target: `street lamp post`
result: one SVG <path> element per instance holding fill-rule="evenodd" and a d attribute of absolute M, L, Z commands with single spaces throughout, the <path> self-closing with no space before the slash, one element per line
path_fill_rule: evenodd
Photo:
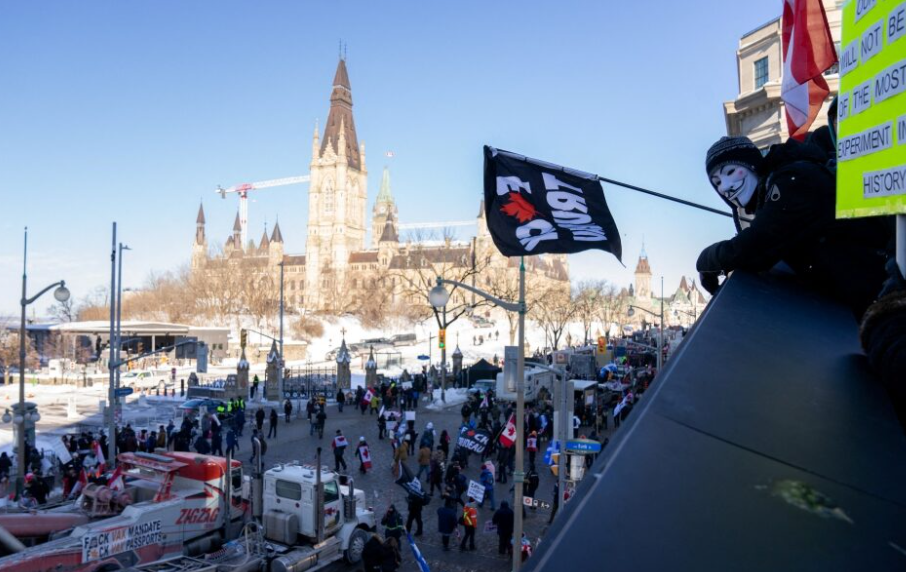
<path fill-rule="evenodd" d="M 25 343 L 26 335 L 26 307 L 54 287 L 54 298 L 59 302 L 66 302 L 70 297 L 70 292 L 65 286 L 65 281 L 61 280 L 46 287 L 31 298 L 27 298 L 27 244 L 28 230 L 25 226 L 24 235 L 23 266 L 21 308 L 21 317 L 19 338 L 19 394 L 18 411 L 12 420 L 19 425 L 18 441 L 17 492 L 21 493 L 24 484 L 25 470 L 28 457 L 26 449 L 26 422 L 36 422 L 41 419 L 38 412 L 31 413 L 27 411 L 25 400 L 25 373 L 26 351 Z"/>
<path fill-rule="evenodd" d="M 443 306 L 442 313 L 443 330 L 444 342 L 441 348 L 441 387 L 442 391 L 441 395 L 442 403 L 446 403 L 445 397 L 446 383 L 446 329 L 448 326 L 446 312 L 446 302 Z"/>
<path fill-rule="evenodd" d="M 121 376 L 120 363 L 122 347 L 121 318 L 122 304 L 122 259 L 124 250 L 132 250 L 129 246 L 119 243 L 118 250 L 117 292 L 116 303 L 116 321 L 115 344 L 111 344 L 111 349 L 115 348 L 116 355 L 115 360 L 115 390 L 119 389 Z M 114 416 L 119 408 L 119 397 L 115 396 L 114 411 Z M 107 439 L 114 438 L 110 435 Z"/>
<path fill-rule="evenodd" d="M 115 386 L 118 363 L 115 347 L 117 342 L 116 325 L 117 291 L 117 276 L 116 272 L 117 250 L 116 232 L 117 224 L 113 221 L 112 229 L 111 273 L 110 294 L 110 319 L 108 351 L 109 355 L 108 364 L 109 376 L 108 397 L 106 413 L 108 424 L 108 441 L 107 462 L 114 466 L 116 461 L 116 417 L 115 413 L 116 405 L 116 397 Z"/>
<path fill-rule="evenodd" d="M 282 400 L 284 393 L 284 381 L 283 377 L 284 373 L 284 309 L 284 264 L 282 260 L 279 264 L 280 270 L 280 291 L 279 314 L 279 357 L 277 377 L 278 390 L 278 394 Z"/>
<path fill-rule="evenodd" d="M 516 572 L 521 564 L 521 546 L 523 527 L 522 503 L 524 478 L 524 412 L 525 404 L 524 387 L 525 319 L 526 308 L 525 299 L 525 270 L 524 259 L 521 259 L 519 273 L 519 299 L 516 303 L 502 300 L 470 285 L 437 277 L 435 286 L 429 293 L 429 300 L 434 308 L 444 308 L 451 295 L 442 285 L 446 284 L 461 288 L 478 295 L 507 311 L 519 313 L 518 330 L 518 349 L 516 378 L 517 382 L 515 454 L 514 489 L 514 522 L 512 571 Z"/>

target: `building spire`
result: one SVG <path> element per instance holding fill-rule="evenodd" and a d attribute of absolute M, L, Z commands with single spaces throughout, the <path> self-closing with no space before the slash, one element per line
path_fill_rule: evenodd
<path fill-rule="evenodd" d="M 239 213 L 237 211 L 237 213 L 233 227 L 233 232 L 236 233 L 241 232 L 241 226 Z"/>
<path fill-rule="evenodd" d="M 352 111 L 352 104 L 351 87 L 346 66 L 345 60 L 341 58 L 338 63 L 330 99 L 330 109 L 321 142 L 321 150 L 319 154 L 323 155 L 328 145 L 331 145 L 334 151 L 338 156 L 345 153 L 349 166 L 355 169 L 360 169 L 361 161 L 359 148 Z M 344 152 L 340 151 L 341 135 L 345 141 Z"/>
<path fill-rule="evenodd" d="M 391 211 L 387 216 L 383 230 L 378 242 L 399 242 L 399 237 L 396 228 L 395 219 Z"/>
<path fill-rule="evenodd" d="M 206 222 L 203 207 L 203 203 L 200 203 L 200 204 L 197 217 L 196 222 L 199 225 L 204 225 Z"/>
<path fill-rule="evenodd" d="M 284 243 L 283 238 L 280 229 L 279 224 L 279 220 L 275 224 L 271 238 L 271 242 L 280 243 Z"/>
<path fill-rule="evenodd" d="M 379 192 L 375 202 L 381 202 L 392 203 L 393 199 L 391 191 L 389 168 L 386 165 L 383 170 L 382 179 Z"/>

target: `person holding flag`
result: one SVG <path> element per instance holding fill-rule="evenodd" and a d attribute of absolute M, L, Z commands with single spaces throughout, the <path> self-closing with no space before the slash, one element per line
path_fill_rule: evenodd
<path fill-rule="evenodd" d="M 363 393 L 359 406 L 361 410 L 361 414 L 364 415 L 368 409 L 371 403 L 372 398 L 374 394 L 371 388 L 367 388 L 367 390 Z"/>
<path fill-rule="evenodd" d="M 95 440 L 92 443 L 92 450 L 94 454 L 96 460 L 97 466 L 96 468 L 97 474 L 103 474 L 106 470 L 106 460 L 99 442 Z"/>
<path fill-rule="evenodd" d="M 537 431 L 532 431 L 527 439 L 526 444 L 526 450 L 529 456 L 529 467 L 534 471 L 537 451 Z"/>
<path fill-rule="evenodd" d="M 889 222 L 882 217 L 835 220 L 836 181 L 825 165 L 826 158 L 821 149 L 792 140 L 771 147 L 766 157 L 747 137 L 722 137 L 706 152 L 706 172 L 715 191 L 734 211 L 739 232 L 735 237 L 712 244 L 702 251 L 696 263 L 701 285 L 713 295 L 719 286 L 718 277 L 738 269 L 754 272 L 766 272 L 782 261 L 803 281 L 848 305 L 858 318 L 871 303 L 885 280 L 885 248 L 892 234 Z M 738 214 L 756 216 L 746 228 L 741 227 Z"/>
<path fill-rule="evenodd" d="M 361 436 L 356 451 L 356 457 L 358 457 L 360 461 L 360 472 L 365 475 L 372 466 L 372 462 L 369 448 L 364 436 Z"/>
<path fill-rule="evenodd" d="M 340 469 L 341 464 L 345 472 L 347 469 L 347 465 L 344 458 L 344 454 L 348 444 L 347 440 L 340 429 L 336 429 L 336 435 L 331 444 L 333 450 L 335 461 L 335 472 L 339 473 Z"/>

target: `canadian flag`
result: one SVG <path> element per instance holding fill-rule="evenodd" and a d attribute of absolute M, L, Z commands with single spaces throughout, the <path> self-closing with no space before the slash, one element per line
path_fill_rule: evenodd
<path fill-rule="evenodd" d="M 98 441 L 94 441 L 93 445 L 93 449 L 97 462 L 97 473 L 102 474 L 105 470 L 106 461 L 102 450 Z"/>
<path fill-rule="evenodd" d="M 119 465 L 113 472 L 110 476 L 108 480 L 108 487 L 112 490 L 117 491 L 122 490 L 126 487 L 124 486 L 123 471 Z"/>
<path fill-rule="evenodd" d="M 370 403 L 374 395 L 373 391 L 369 388 L 364 395 L 362 399 L 362 403 L 366 404 Z"/>
<path fill-rule="evenodd" d="M 73 487 L 70 493 L 69 498 L 78 498 L 82 491 L 88 483 L 88 477 L 85 469 L 83 467 L 79 474 L 78 480 Z"/>
<path fill-rule="evenodd" d="M 803 140 L 829 93 L 829 87 L 822 74 L 838 61 L 827 19 L 821 0 L 784 0 L 782 31 L 783 73 L 781 89 L 781 98 L 784 102 L 788 128 L 791 138 Z"/>
<path fill-rule="evenodd" d="M 514 445 L 516 438 L 515 414 L 510 416 L 510 417 L 499 438 L 499 442 L 506 448 L 512 447 Z"/>

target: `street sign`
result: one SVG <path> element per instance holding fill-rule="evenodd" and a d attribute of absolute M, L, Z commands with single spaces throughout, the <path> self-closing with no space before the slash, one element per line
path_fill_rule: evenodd
<path fill-rule="evenodd" d="M 593 454 L 600 453 L 602 448 L 601 443 L 593 440 L 585 439 L 578 439 L 574 440 L 567 440 L 565 449 L 568 453 L 589 454 Z"/>
<path fill-rule="evenodd" d="M 115 397 L 124 397 L 130 395 L 134 392 L 133 388 L 129 387 L 122 387 L 115 389 Z"/>
<path fill-rule="evenodd" d="M 552 505 L 548 502 L 537 499 L 531 498 L 533 497 L 523 496 L 523 505 L 529 507 L 539 508 L 544 509 L 551 509 Z"/>

